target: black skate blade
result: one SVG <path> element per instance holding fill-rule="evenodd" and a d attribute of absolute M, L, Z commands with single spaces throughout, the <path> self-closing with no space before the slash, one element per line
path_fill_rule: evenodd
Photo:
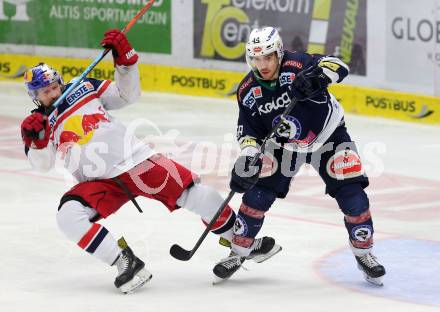
<path fill-rule="evenodd" d="M 170 251 L 171 256 L 175 258 L 176 259 L 183 261 L 188 261 L 192 256 L 192 255 L 191 251 L 189 251 L 176 244 L 175 244 L 171 246 Z"/>

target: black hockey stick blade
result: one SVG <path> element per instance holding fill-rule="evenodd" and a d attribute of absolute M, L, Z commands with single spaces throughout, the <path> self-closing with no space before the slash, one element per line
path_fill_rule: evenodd
<path fill-rule="evenodd" d="M 170 250 L 170 254 L 175 258 L 182 261 L 186 261 L 190 260 L 193 254 L 192 251 L 189 251 L 176 244 L 175 244 L 171 246 Z"/>

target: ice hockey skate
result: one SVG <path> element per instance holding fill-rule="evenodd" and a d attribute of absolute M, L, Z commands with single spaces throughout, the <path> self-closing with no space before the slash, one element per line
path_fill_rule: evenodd
<path fill-rule="evenodd" d="M 364 255 L 358 256 L 354 255 L 358 264 L 358 268 L 362 271 L 366 280 L 367 281 L 378 286 L 383 286 L 383 280 L 382 282 L 383 277 L 386 273 L 384 266 L 379 263 L 374 255 L 370 251 Z"/>
<path fill-rule="evenodd" d="M 382 282 L 383 277 L 386 273 L 384 266 L 379 263 L 376 258 L 371 252 L 371 248 L 366 249 L 356 248 L 350 242 L 350 246 L 357 262 L 358 269 L 363 272 L 366 281 L 378 286 L 383 286 L 383 280 Z"/>
<path fill-rule="evenodd" d="M 115 262 L 115 264 L 118 270 L 118 275 L 113 284 L 125 294 L 129 294 L 135 291 L 147 282 L 152 278 L 152 274 L 145 269 L 145 263 L 134 255 L 133 251 L 128 246 L 123 238 L 118 240 L 118 244 L 122 249 L 122 250 Z"/>
<path fill-rule="evenodd" d="M 258 263 L 264 262 L 282 250 L 282 247 L 276 244 L 274 238 L 265 236 L 265 237 L 256 239 L 253 244 L 251 253 L 247 257 L 243 257 L 237 254 L 233 251 L 225 258 L 216 264 L 213 270 L 215 277 L 213 284 L 217 284 L 223 281 L 228 279 L 241 267 L 242 263 L 246 260 L 252 260 Z M 224 240 L 219 242 L 226 247 L 228 241 Z M 229 245 L 230 248 L 230 242 Z"/>
<path fill-rule="evenodd" d="M 260 238 L 255 240 L 254 246 L 249 256 L 246 257 L 246 260 L 252 260 L 257 263 L 263 262 L 267 260 L 282 250 L 281 246 L 276 244 L 274 238 L 265 236 L 266 237 Z M 226 247 L 231 248 L 231 242 L 221 237 L 220 236 L 219 244 Z"/>

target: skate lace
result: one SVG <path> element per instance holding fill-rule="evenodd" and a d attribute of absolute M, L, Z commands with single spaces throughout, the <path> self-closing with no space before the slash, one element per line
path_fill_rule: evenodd
<path fill-rule="evenodd" d="M 367 266 L 367 267 L 372 268 L 379 265 L 379 264 L 377 261 L 377 259 L 373 254 L 369 253 L 365 255 L 360 257 L 359 258 L 360 261 Z"/>
<path fill-rule="evenodd" d="M 119 275 L 126 271 L 128 267 L 129 263 L 129 259 L 124 255 L 121 255 L 116 264 L 117 265 L 117 269 L 119 273 Z"/>
<path fill-rule="evenodd" d="M 236 266 L 241 266 L 242 262 L 240 261 L 240 257 L 238 256 L 231 256 L 233 257 L 226 258 L 224 262 L 222 262 L 222 266 L 223 266 L 228 269 L 231 269 Z M 226 260 L 227 259 L 229 260 Z"/>
<path fill-rule="evenodd" d="M 256 239 L 254 243 L 255 246 L 253 246 L 252 253 L 256 253 L 260 252 L 260 250 L 262 246 L 263 239 L 261 238 L 257 239 Z"/>

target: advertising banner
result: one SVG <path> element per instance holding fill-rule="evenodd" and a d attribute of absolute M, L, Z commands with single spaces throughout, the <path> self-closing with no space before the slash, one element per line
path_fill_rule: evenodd
<path fill-rule="evenodd" d="M 251 29 L 268 25 L 277 27 L 281 33 L 285 48 L 292 51 L 306 51 L 310 53 L 332 54 L 341 57 L 351 68 L 351 74 L 366 76 L 367 33 L 366 16 L 366 0 L 194 0 L 194 58 L 244 62 L 245 43 Z"/>
<path fill-rule="evenodd" d="M 335 95 L 342 105 L 347 113 L 351 113 L 379 117 L 429 124 L 440 124 L 440 98 L 420 95 L 360 87 L 341 84 L 336 84 L 329 87 L 331 93 Z M 238 85 L 245 73 L 235 72 L 177 67 L 148 64 L 139 64 L 141 86 L 143 91 L 174 93 L 199 96 L 235 99 L 235 92 Z M 8 80 L 23 81 L 23 75 L 26 70 L 40 62 L 45 62 L 59 71 L 66 82 L 80 75 L 88 66 L 91 60 L 53 57 L 45 57 L 25 55 L 0 54 L 0 80 Z M 89 77 L 102 80 L 106 79 L 114 80 L 114 67 L 110 56 L 100 63 L 90 72 Z"/>
<path fill-rule="evenodd" d="M 435 94 L 440 94 L 440 6 L 440 1 L 436 0 L 425 0 L 422 5 L 417 1 L 390 0 L 386 2 L 387 8 L 386 37 L 386 79 L 390 81 L 425 87 L 435 90 Z"/>
<path fill-rule="evenodd" d="M 105 31 L 111 28 L 122 29 L 148 0 L 14 0 L 0 0 L 0 43 L 50 46 L 63 47 L 92 48 L 97 49 Z M 171 0 L 158 0 L 133 27 L 128 36 L 133 45 L 138 51 L 171 54 Z"/>
<path fill-rule="evenodd" d="M 429 96 L 424 96 L 413 94 L 384 90 L 350 86 L 346 85 L 331 85 L 330 90 L 343 106 L 346 112 L 370 116 L 396 119 L 406 121 L 430 124 L 440 124 L 440 98 Z"/>

